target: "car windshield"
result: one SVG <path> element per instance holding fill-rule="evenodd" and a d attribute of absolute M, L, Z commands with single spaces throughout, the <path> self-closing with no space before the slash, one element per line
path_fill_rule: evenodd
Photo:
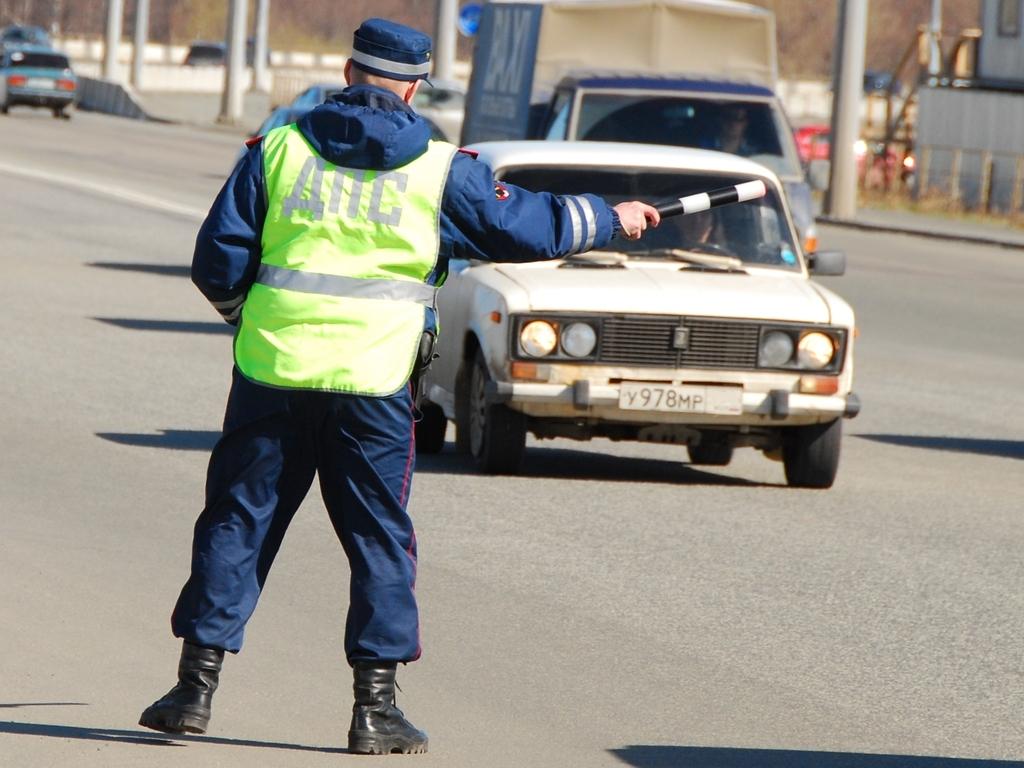
<path fill-rule="evenodd" d="M 799 259 L 782 202 L 770 186 L 767 195 L 757 200 L 721 206 L 703 212 L 665 218 L 658 228 L 649 230 L 640 241 L 613 240 L 604 250 L 621 252 L 635 258 L 682 258 L 693 253 L 732 258 L 721 259 L 724 264 L 739 259 L 741 264 L 799 269 Z M 557 194 L 577 194 L 588 192 L 599 195 L 613 205 L 619 202 L 637 199 L 655 203 L 731 186 L 742 180 L 729 176 L 662 171 L 582 168 L 524 168 L 507 169 L 502 180 L 533 191 L 545 191 Z"/>
<path fill-rule="evenodd" d="M 783 176 L 800 174 L 799 160 L 790 142 L 782 139 L 790 133 L 785 119 L 770 102 L 747 100 L 713 100 L 705 96 L 693 96 L 583 92 L 575 135 L 581 140 L 665 144 L 718 150 L 753 158 Z"/>
<path fill-rule="evenodd" d="M 64 56 L 59 54 L 23 51 L 16 51 L 10 55 L 9 67 L 25 67 L 59 69 L 63 70 L 70 68 L 69 60 Z"/>

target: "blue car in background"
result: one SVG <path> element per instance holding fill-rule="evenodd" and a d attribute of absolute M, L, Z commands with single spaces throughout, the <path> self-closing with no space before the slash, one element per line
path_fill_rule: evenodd
<path fill-rule="evenodd" d="M 255 131 L 250 134 L 250 138 L 265 135 L 272 129 L 296 122 L 305 114 L 320 104 L 324 102 L 331 96 L 344 90 L 346 86 L 344 83 L 316 83 L 301 91 L 288 105 L 275 107 L 268 116 Z M 431 130 L 431 139 L 436 140 L 447 141 L 446 135 L 435 122 L 428 117 L 424 117 Z M 247 147 L 243 146 L 237 153 L 236 160 L 240 160 L 246 153 Z"/>
<path fill-rule="evenodd" d="M 0 47 L 26 45 L 36 45 L 46 47 L 51 45 L 50 37 L 46 30 L 38 26 L 22 25 L 9 25 L 0 30 Z"/>
<path fill-rule="evenodd" d="M 70 118 L 66 109 L 77 101 L 78 83 L 67 56 L 50 48 L 34 45 L 4 46 L 0 56 L 0 114 L 7 114 L 11 107 L 20 105 L 50 109 L 55 118 Z"/>

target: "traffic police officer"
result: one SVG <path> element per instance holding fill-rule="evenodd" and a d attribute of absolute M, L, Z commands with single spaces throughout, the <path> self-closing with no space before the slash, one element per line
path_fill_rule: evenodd
<path fill-rule="evenodd" d="M 409 107 L 420 81 L 429 74 L 431 38 L 387 19 L 369 19 L 358 28 L 344 73 L 349 87 L 300 119 L 254 141 L 225 184 L 198 233 L 192 267 L 192 280 L 228 322 L 236 325 L 233 377 L 221 436 L 209 461 L 204 508 L 195 525 L 191 569 L 172 615 L 172 632 L 183 641 L 176 686 L 142 713 L 140 724 L 163 732 L 205 733 L 225 651 L 235 654 L 290 521 L 317 475 L 331 522 L 349 559 L 351 575 L 344 648 L 354 675 L 355 700 L 348 744 L 351 752 L 380 754 L 427 751 L 427 735 L 410 724 L 394 702 L 396 665 L 420 657 L 418 610 L 414 590 L 418 546 L 407 508 L 414 458 L 414 406 L 410 388 L 423 333 L 435 331 L 434 297 L 452 257 L 520 261 L 557 258 L 606 244 L 615 235 L 635 239 L 659 218 L 654 208 L 636 201 L 610 206 L 594 195 L 558 196 L 496 183 L 489 168 L 449 144 L 430 140 L 430 126 Z"/>

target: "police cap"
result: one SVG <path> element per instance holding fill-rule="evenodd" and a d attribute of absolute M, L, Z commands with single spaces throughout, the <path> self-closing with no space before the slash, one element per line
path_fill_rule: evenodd
<path fill-rule="evenodd" d="M 364 21 L 354 34 L 351 59 L 354 64 L 364 71 L 394 80 L 413 81 L 426 78 L 429 74 L 432 42 L 429 36 L 410 27 L 380 18 L 371 18 Z"/>

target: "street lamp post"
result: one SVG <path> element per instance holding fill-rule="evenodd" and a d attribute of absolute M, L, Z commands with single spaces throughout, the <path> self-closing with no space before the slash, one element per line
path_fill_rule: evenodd
<path fill-rule="evenodd" d="M 857 172 L 854 146 L 859 134 L 863 83 L 868 0 L 840 0 L 837 27 L 836 63 L 834 67 L 830 151 L 830 180 L 824 203 L 825 213 L 838 218 L 854 218 L 857 210 Z"/>
<path fill-rule="evenodd" d="M 227 58 L 225 69 L 225 81 L 220 112 L 218 122 L 233 124 L 240 122 L 243 114 L 244 79 L 246 66 L 246 32 L 247 0 L 230 0 L 229 7 Z"/>
<path fill-rule="evenodd" d="M 118 52 L 122 29 L 123 0 L 108 0 L 108 12 L 106 28 L 103 70 L 103 77 L 107 80 L 119 80 L 118 61 Z"/>
<path fill-rule="evenodd" d="M 141 88 L 145 51 L 148 38 L 149 14 L 150 0 L 136 0 L 136 11 L 131 78 L 131 84 L 136 88 Z"/>

